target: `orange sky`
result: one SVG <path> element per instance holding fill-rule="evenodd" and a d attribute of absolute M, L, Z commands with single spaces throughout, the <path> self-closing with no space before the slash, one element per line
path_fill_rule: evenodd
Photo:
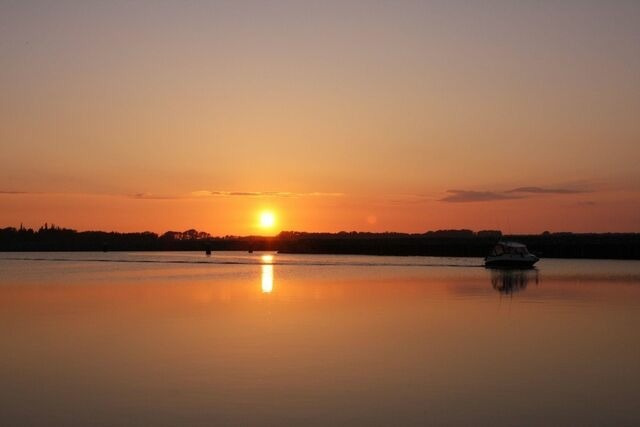
<path fill-rule="evenodd" d="M 63 1 L 53 3 L 32 1 L 0 4 L 0 83 L 3 93 L 0 106 L 0 226 L 41 226 L 45 221 L 72 228 L 132 231 L 198 228 L 217 235 L 267 232 L 256 227 L 259 211 L 274 210 L 278 218 L 274 230 L 338 231 L 342 230 L 413 231 L 443 228 L 501 229 L 508 232 L 575 231 L 640 231 L 640 26 L 640 5 L 636 2 L 482 2 L 321 2 L 142 2 L 115 4 Z"/>

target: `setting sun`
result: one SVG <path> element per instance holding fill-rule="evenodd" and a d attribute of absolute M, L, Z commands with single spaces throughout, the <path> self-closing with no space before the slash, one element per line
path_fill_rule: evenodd
<path fill-rule="evenodd" d="M 271 228 L 275 225 L 276 219 L 275 214 L 269 211 L 265 211 L 260 213 L 259 220 L 259 224 L 261 228 Z"/>

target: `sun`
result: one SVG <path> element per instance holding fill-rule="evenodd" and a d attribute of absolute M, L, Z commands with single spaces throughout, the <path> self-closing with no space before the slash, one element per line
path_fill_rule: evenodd
<path fill-rule="evenodd" d="M 268 229 L 272 228 L 275 225 L 276 221 L 276 217 L 274 213 L 270 211 L 264 211 L 260 213 L 259 218 L 259 224 L 261 228 Z"/>

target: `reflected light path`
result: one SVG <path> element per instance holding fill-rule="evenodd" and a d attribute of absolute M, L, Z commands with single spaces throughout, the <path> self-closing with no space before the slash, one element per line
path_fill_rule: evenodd
<path fill-rule="evenodd" d="M 262 293 L 271 293 L 273 289 L 273 265 L 271 264 L 273 260 L 273 255 L 262 255 L 261 260 L 263 264 L 261 267 L 262 274 L 261 275 L 261 287 Z"/>

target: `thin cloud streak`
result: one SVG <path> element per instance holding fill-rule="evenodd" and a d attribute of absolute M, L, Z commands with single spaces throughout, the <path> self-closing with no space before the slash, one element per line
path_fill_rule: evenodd
<path fill-rule="evenodd" d="M 440 201 L 457 203 L 476 202 L 487 202 L 529 198 L 541 195 L 573 195 L 578 194 L 591 193 L 593 190 L 585 189 L 559 188 L 547 188 L 532 186 L 524 186 L 505 191 L 483 191 L 461 190 L 447 190 L 450 194 L 440 199 Z"/>
<path fill-rule="evenodd" d="M 256 192 L 252 191 L 219 191 L 200 190 L 189 193 L 193 197 L 209 197 L 222 196 L 245 197 L 339 197 L 344 195 L 344 193 L 306 192 L 291 192 L 261 191 Z"/>
<path fill-rule="evenodd" d="M 588 190 L 571 189 L 563 188 L 544 188 L 532 186 L 526 187 L 520 187 L 507 191 L 507 193 L 517 193 L 540 194 L 579 194 L 589 192 Z"/>
<path fill-rule="evenodd" d="M 136 193 L 128 196 L 135 199 L 154 200 L 173 200 L 186 198 L 184 197 L 179 196 L 163 195 L 157 195 L 150 193 Z"/>
<path fill-rule="evenodd" d="M 26 191 L 0 190 L 0 195 L 39 195 L 44 196 L 48 195 L 89 196 L 123 197 L 144 200 L 166 200 L 187 199 L 213 197 L 281 197 L 285 198 L 298 197 L 340 197 L 345 195 L 345 193 L 333 192 L 275 192 L 233 191 L 219 191 L 199 190 L 181 194 L 158 194 L 147 192 L 127 193 L 129 194 L 69 192 L 46 191 L 40 192 Z"/>
<path fill-rule="evenodd" d="M 4 190 L 0 190 L 0 194 L 10 195 L 14 195 L 33 194 L 38 194 L 36 193 L 32 193 L 24 191 L 16 191 Z"/>
<path fill-rule="evenodd" d="M 454 190 L 448 190 L 449 195 L 444 197 L 439 201 L 454 203 L 478 202 L 507 200 L 514 199 L 520 199 L 522 196 L 496 192 L 484 191 Z"/>

